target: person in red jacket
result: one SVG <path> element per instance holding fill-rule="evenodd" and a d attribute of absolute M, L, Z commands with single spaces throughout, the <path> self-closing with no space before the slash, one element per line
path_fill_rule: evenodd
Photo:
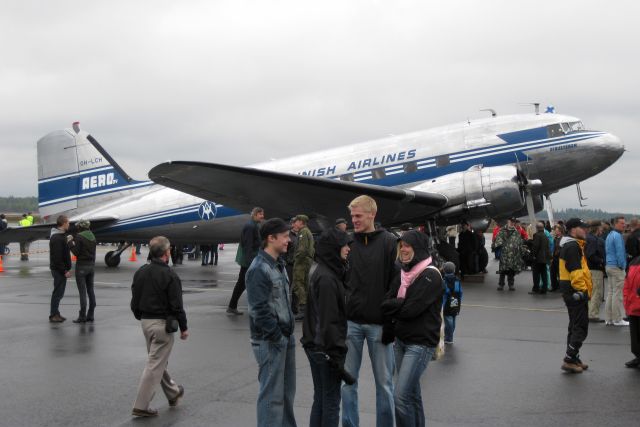
<path fill-rule="evenodd" d="M 631 352 L 635 355 L 635 359 L 625 363 L 628 368 L 640 368 L 640 256 L 636 256 L 629 264 L 629 271 L 625 280 L 623 291 L 623 302 L 625 310 L 629 318 L 629 326 L 631 341 Z"/>

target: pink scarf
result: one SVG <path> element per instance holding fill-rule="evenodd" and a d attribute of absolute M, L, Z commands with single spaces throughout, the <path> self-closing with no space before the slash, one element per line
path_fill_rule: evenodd
<path fill-rule="evenodd" d="M 404 299 L 406 295 L 407 290 L 414 281 L 431 263 L 432 259 L 430 257 L 418 263 L 409 271 L 401 270 L 401 285 L 398 291 L 397 298 Z"/>

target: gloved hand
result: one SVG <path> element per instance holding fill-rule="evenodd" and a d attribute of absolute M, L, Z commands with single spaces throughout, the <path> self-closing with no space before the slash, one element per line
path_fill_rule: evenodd
<path fill-rule="evenodd" d="M 393 342 L 394 342 L 395 338 L 394 328 L 392 323 L 385 323 L 382 328 L 382 332 L 381 341 L 384 345 L 387 345 Z"/>
<path fill-rule="evenodd" d="M 391 298 L 383 301 L 381 305 L 381 309 L 383 313 L 387 316 L 393 316 L 394 313 L 399 310 L 403 303 L 404 303 L 404 299 Z"/>
<path fill-rule="evenodd" d="M 328 355 L 329 359 L 329 363 L 332 368 L 337 372 L 339 377 L 343 381 L 348 385 L 352 385 L 356 382 L 356 378 L 347 372 L 344 368 L 344 363 L 331 358 Z"/>
<path fill-rule="evenodd" d="M 581 291 L 577 291 L 572 294 L 572 296 L 573 300 L 578 301 L 583 301 L 588 299 L 587 294 Z"/>

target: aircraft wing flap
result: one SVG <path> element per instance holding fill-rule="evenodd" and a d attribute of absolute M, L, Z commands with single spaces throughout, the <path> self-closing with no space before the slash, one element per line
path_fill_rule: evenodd
<path fill-rule="evenodd" d="M 347 205 L 356 196 L 366 194 L 377 200 L 379 210 L 376 219 L 385 224 L 396 224 L 414 219 L 424 219 L 445 206 L 447 200 L 445 196 L 435 193 L 415 192 L 408 190 L 322 178 L 250 168 L 199 162 L 176 161 L 160 164 L 150 170 L 149 178 L 159 184 L 248 213 L 255 206 L 263 207 L 267 212 L 268 217 L 288 218 L 299 213 L 304 213 L 313 218 L 322 218 L 331 221 L 348 214 Z"/>

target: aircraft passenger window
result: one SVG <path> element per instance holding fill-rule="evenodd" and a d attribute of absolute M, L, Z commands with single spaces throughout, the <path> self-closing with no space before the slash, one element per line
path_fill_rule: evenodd
<path fill-rule="evenodd" d="M 345 181 L 351 181 L 351 183 L 354 179 L 354 178 L 353 174 L 345 174 L 341 176 L 340 175 L 340 180 Z"/>
<path fill-rule="evenodd" d="M 560 124 L 551 124 L 553 125 L 548 125 L 547 128 L 548 137 L 551 138 L 565 135 Z"/>
<path fill-rule="evenodd" d="M 450 160 L 449 155 L 443 155 L 435 158 L 436 162 L 436 167 L 444 167 L 449 165 L 450 164 Z"/>
<path fill-rule="evenodd" d="M 382 179 L 386 177 L 384 167 L 383 167 L 372 170 L 372 174 L 374 179 Z"/>
<path fill-rule="evenodd" d="M 417 162 L 415 161 L 410 161 L 412 162 L 405 163 L 403 166 L 404 172 L 407 173 L 413 173 L 417 171 Z"/>

